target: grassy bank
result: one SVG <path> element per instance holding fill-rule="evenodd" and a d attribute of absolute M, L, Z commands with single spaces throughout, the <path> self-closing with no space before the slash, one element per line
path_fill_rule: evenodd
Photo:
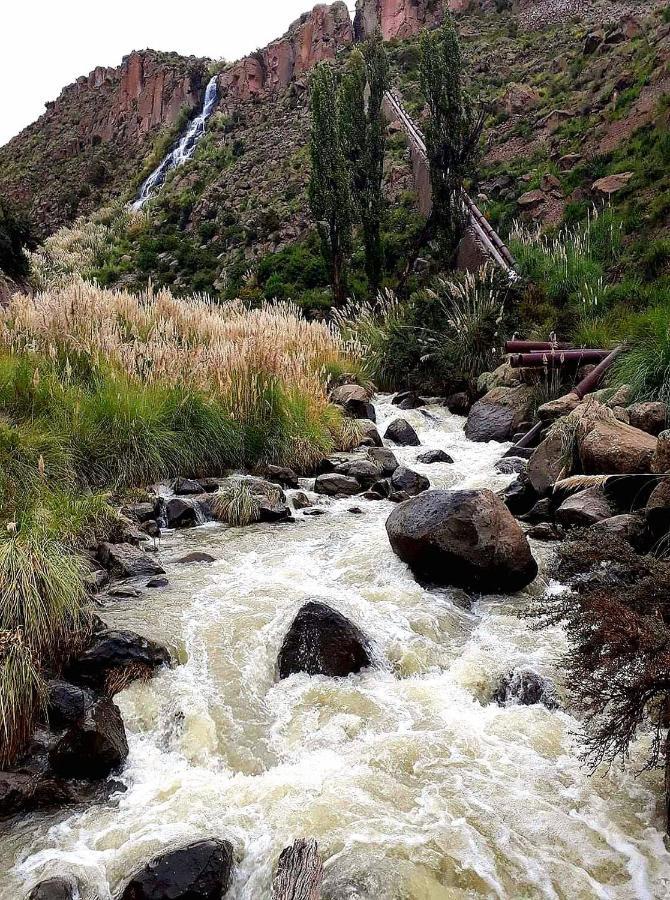
<path fill-rule="evenodd" d="M 0 314 L 0 700 L 0 766 L 8 764 L 23 747 L 43 703 L 45 671 L 58 670 L 86 630 L 85 595 L 77 551 L 114 530 L 117 518 L 108 496 L 178 475 L 194 477 L 220 473 L 229 468 L 276 461 L 307 472 L 323 455 L 350 442 L 354 436 L 338 410 L 327 402 L 327 380 L 357 366 L 339 336 L 327 325 L 307 322 L 289 305 L 265 305 L 249 312 L 239 301 L 217 306 L 202 296 L 180 301 L 164 290 L 140 295 L 107 291 L 80 279 L 69 280 L 62 272 L 52 288 L 34 297 L 18 296 Z"/>

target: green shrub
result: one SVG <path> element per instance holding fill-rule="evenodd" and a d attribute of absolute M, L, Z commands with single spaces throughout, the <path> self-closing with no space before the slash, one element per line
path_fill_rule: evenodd
<path fill-rule="evenodd" d="M 11 765 L 30 739 L 37 715 L 44 708 L 46 688 L 33 653 L 25 641 L 22 632 L 0 631 L 0 770 Z"/>
<path fill-rule="evenodd" d="M 665 302 L 635 316 L 631 316 L 625 324 L 625 333 L 629 349 L 615 362 L 614 381 L 618 384 L 628 384 L 637 400 L 660 400 L 670 403 L 670 302 Z"/>
<path fill-rule="evenodd" d="M 5 200 L 0 199 L 0 271 L 12 278 L 23 278 L 27 276 L 29 269 L 28 259 L 23 251 L 34 248 L 35 244 L 30 226 L 26 220 L 9 207 Z"/>

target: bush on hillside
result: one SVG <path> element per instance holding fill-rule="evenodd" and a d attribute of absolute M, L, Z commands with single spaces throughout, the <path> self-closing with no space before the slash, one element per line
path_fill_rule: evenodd
<path fill-rule="evenodd" d="M 24 251 L 31 249 L 35 246 L 30 225 L 27 220 L 13 210 L 5 201 L 0 198 L 0 272 L 4 272 L 9 278 L 22 279 L 27 276 L 29 269 L 28 259 Z"/>

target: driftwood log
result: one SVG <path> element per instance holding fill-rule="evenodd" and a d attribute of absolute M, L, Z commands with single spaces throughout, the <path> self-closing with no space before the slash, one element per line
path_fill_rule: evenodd
<path fill-rule="evenodd" d="M 295 841 L 292 846 L 284 849 L 280 855 L 277 869 L 272 887 L 272 900 L 321 900 L 321 891 L 323 875 L 323 865 L 319 855 L 316 841 L 312 839 L 308 840 L 301 839 Z"/>

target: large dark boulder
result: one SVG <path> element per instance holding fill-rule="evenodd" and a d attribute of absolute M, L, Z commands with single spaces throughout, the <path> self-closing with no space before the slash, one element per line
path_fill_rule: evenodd
<path fill-rule="evenodd" d="M 347 416 L 357 419 L 367 419 L 373 422 L 376 421 L 376 413 L 373 405 L 370 401 L 370 396 L 367 390 L 360 386 L 355 384 L 348 384 L 335 388 L 330 395 L 331 402 L 342 407 Z"/>
<path fill-rule="evenodd" d="M 399 463 L 395 455 L 390 449 L 382 447 L 375 447 L 368 450 L 367 456 L 370 461 L 377 465 L 381 469 L 382 477 L 390 477 L 398 467 Z"/>
<path fill-rule="evenodd" d="M 485 592 L 504 593 L 516 591 L 528 585 L 537 576 L 537 566 L 524 533 L 500 498 L 488 490 L 434 490 L 420 494 L 397 507 L 388 518 L 386 528 L 393 551 L 407 563 L 417 576 L 442 585 L 452 585 Z"/>
<path fill-rule="evenodd" d="M 430 488 L 430 482 L 428 478 L 410 469 L 400 465 L 394 472 L 391 478 L 391 487 L 393 491 L 398 492 L 402 491 L 410 496 L 414 496 L 423 492 Z"/>
<path fill-rule="evenodd" d="M 368 488 L 375 482 L 381 478 L 383 473 L 382 468 L 368 459 L 360 459 L 343 463 L 337 466 L 336 473 L 355 479 L 364 488 Z"/>
<path fill-rule="evenodd" d="M 233 848 L 229 841 L 210 839 L 195 842 L 154 858 L 130 879 L 119 900 L 221 900 L 228 891 L 233 867 Z"/>
<path fill-rule="evenodd" d="M 439 449 L 430 450 L 422 454 L 417 457 L 418 462 L 425 464 L 437 464 L 441 463 L 448 464 L 453 464 L 454 462 L 453 458 L 443 450 Z"/>
<path fill-rule="evenodd" d="M 411 391 L 406 391 L 398 394 L 392 399 L 392 404 L 403 410 L 414 410 L 426 406 L 426 401 L 415 392 Z"/>
<path fill-rule="evenodd" d="M 372 421 L 365 419 L 356 419 L 360 433 L 360 446 L 377 447 L 382 447 L 383 444 L 382 439 L 376 426 Z"/>
<path fill-rule="evenodd" d="M 124 762 L 128 754 L 128 746 L 122 718 L 118 708 L 109 698 L 102 698 L 86 710 L 82 718 L 72 725 L 68 729 L 49 752 L 49 761 L 52 769 L 57 775 L 81 779 L 99 779 L 107 776 Z"/>
<path fill-rule="evenodd" d="M 165 570 L 156 559 L 129 543 L 114 544 L 108 543 L 103 543 L 98 547 L 97 556 L 102 565 L 114 576 L 118 578 L 131 578 L 164 574 Z"/>
<path fill-rule="evenodd" d="M 75 878 L 66 876 L 46 879 L 33 887 L 26 900 L 80 900 L 81 895 L 78 882 Z"/>
<path fill-rule="evenodd" d="M 404 419 L 399 418 L 392 421 L 387 428 L 384 437 L 389 440 L 401 446 L 420 446 L 420 440 L 414 428 Z"/>
<path fill-rule="evenodd" d="M 296 673 L 305 672 L 310 675 L 324 675 L 332 677 L 345 677 L 369 666 L 371 661 L 367 639 L 357 626 L 340 613 L 326 605 L 316 601 L 309 601 L 300 609 L 283 642 L 278 659 L 278 669 L 280 680 Z"/>
<path fill-rule="evenodd" d="M 296 489 L 299 487 L 299 479 L 295 471 L 287 467 L 272 465 L 268 465 L 265 472 L 267 480 L 278 485 L 285 488 Z"/>
<path fill-rule="evenodd" d="M 174 497 L 167 502 L 165 511 L 168 528 L 185 528 L 192 527 L 204 524 L 207 520 L 207 510 L 205 506 L 199 499 L 195 499 L 191 497 Z"/>
<path fill-rule="evenodd" d="M 489 391 L 483 398 L 473 405 L 469 413 L 465 428 L 465 434 L 468 439 L 478 442 L 499 441 L 508 441 L 519 429 L 520 424 L 528 419 L 532 411 L 535 396 L 533 388 L 527 385 L 517 385 L 512 387 L 496 387 Z"/>
<path fill-rule="evenodd" d="M 178 496 L 197 496 L 205 493 L 205 489 L 202 483 L 193 479 L 181 478 L 177 478 L 174 483 L 173 486 L 174 493 Z"/>
<path fill-rule="evenodd" d="M 571 527 L 588 527 L 603 520 L 612 518 L 616 511 L 612 507 L 603 489 L 599 487 L 594 487 L 577 493 L 567 498 L 556 511 L 555 516 L 557 523 L 566 528 Z"/>
<path fill-rule="evenodd" d="M 95 694 L 90 690 L 63 680 L 51 680 L 47 686 L 47 711 L 49 724 L 52 729 L 60 729 L 82 718 L 88 708 L 93 705 L 96 699 Z"/>
<path fill-rule="evenodd" d="M 131 631 L 103 629 L 92 636 L 89 646 L 70 662 L 66 672 L 67 677 L 97 689 L 102 689 L 108 686 L 110 675 L 121 672 L 136 672 L 139 676 L 170 662 L 170 654 L 166 648 Z"/>
<path fill-rule="evenodd" d="M 362 492 L 363 488 L 359 482 L 354 478 L 344 475 L 336 473 L 331 473 L 318 476 L 315 481 L 314 488 L 314 493 L 330 496 L 352 496 Z"/>

